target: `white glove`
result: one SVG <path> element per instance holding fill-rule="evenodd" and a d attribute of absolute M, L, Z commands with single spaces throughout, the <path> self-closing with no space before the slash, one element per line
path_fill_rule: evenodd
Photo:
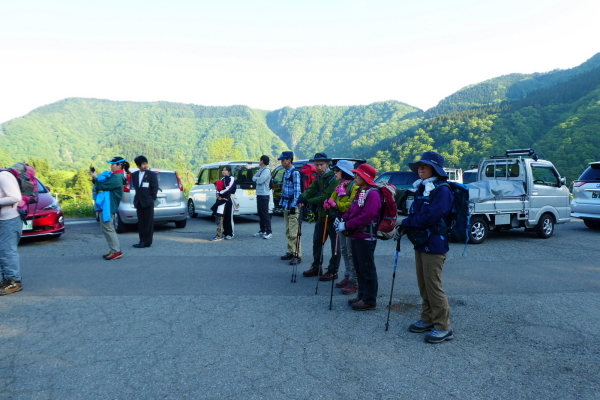
<path fill-rule="evenodd" d="M 334 228 L 337 229 L 337 227 L 339 224 L 339 223 L 343 222 L 340 218 L 336 218 L 333 223 Z"/>
<path fill-rule="evenodd" d="M 345 222 L 339 222 L 336 226 L 335 224 L 335 229 L 336 233 L 338 233 L 342 232 L 346 230 L 345 226 Z"/>

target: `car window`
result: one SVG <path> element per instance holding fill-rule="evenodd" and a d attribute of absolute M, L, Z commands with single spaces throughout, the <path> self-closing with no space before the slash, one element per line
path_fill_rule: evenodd
<path fill-rule="evenodd" d="M 47 193 L 49 192 L 47 188 L 44 186 L 40 180 L 36 178 L 36 179 L 38 183 L 38 192 L 41 193 Z"/>
<path fill-rule="evenodd" d="M 168 189 L 179 189 L 179 184 L 177 180 L 176 176 L 174 172 L 156 172 L 155 170 L 158 180 L 158 184 L 159 188 L 163 190 Z"/>
<path fill-rule="evenodd" d="M 246 165 L 238 165 L 233 168 L 232 174 L 235 179 L 237 184 L 246 183 L 253 183 L 252 177 L 258 172 L 259 166 L 255 166 L 248 169 Z"/>
<path fill-rule="evenodd" d="M 544 166 L 532 166 L 532 176 L 535 184 L 537 184 L 556 187 L 560 187 L 560 179 L 557 175 L 553 168 Z"/>
<path fill-rule="evenodd" d="M 386 183 L 390 181 L 390 179 L 391 175 L 389 174 L 383 174 L 385 175 L 381 175 L 376 181 L 378 182 L 382 182 Z"/>
<path fill-rule="evenodd" d="M 208 184 L 209 182 L 209 170 L 201 170 L 200 175 L 199 173 L 198 183 L 199 185 Z"/>
<path fill-rule="evenodd" d="M 477 172 L 464 172 L 463 177 L 463 183 L 466 184 L 474 182 L 477 180 Z"/>
<path fill-rule="evenodd" d="M 283 176 L 285 172 L 285 170 L 286 169 L 282 168 L 278 170 L 277 170 L 273 178 L 274 182 L 277 183 L 281 183 L 283 180 Z"/>
<path fill-rule="evenodd" d="M 207 183 L 213 183 L 220 179 L 220 169 L 216 168 L 209 170 L 209 182 Z"/>
<path fill-rule="evenodd" d="M 587 168 L 582 174 L 579 178 L 579 180 L 586 181 L 600 181 L 600 164 L 593 164 Z"/>

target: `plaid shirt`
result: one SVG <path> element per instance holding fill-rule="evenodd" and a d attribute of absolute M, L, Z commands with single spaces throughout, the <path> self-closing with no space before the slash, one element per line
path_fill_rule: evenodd
<path fill-rule="evenodd" d="M 283 179 L 283 186 L 281 199 L 279 204 L 281 208 L 288 210 L 292 208 L 297 207 L 297 203 L 299 196 L 301 192 L 301 182 L 300 173 L 293 167 L 291 167 L 285 171 Z"/>

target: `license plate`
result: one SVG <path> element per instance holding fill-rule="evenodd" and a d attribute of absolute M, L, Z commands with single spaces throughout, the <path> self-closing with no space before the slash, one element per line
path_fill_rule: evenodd
<path fill-rule="evenodd" d="M 34 221 L 31 220 L 23 222 L 23 230 L 32 230 L 33 228 L 33 222 Z"/>
<path fill-rule="evenodd" d="M 592 194 L 592 196 L 590 197 L 595 198 L 600 198 L 600 191 L 593 191 Z"/>
<path fill-rule="evenodd" d="M 256 190 L 245 190 L 246 195 L 249 196 L 255 196 L 256 194 Z"/>

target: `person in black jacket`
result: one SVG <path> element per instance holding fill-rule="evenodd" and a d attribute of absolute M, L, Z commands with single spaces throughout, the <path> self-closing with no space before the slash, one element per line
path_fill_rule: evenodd
<path fill-rule="evenodd" d="M 136 210 L 138 221 L 139 243 L 132 246 L 138 248 L 150 247 L 153 241 L 154 223 L 154 203 L 157 197 L 158 188 L 158 179 L 156 173 L 150 171 L 148 161 L 145 156 L 141 155 L 134 160 L 139 170 L 132 174 L 131 185 L 135 191 L 133 203 Z"/>

